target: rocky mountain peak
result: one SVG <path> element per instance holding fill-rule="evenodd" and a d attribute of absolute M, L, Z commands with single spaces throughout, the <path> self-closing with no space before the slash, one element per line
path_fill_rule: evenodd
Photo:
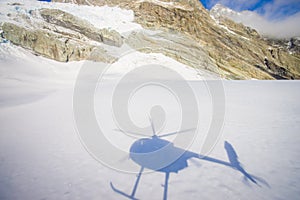
<path fill-rule="evenodd" d="M 227 7 L 222 5 L 223 4 L 217 4 L 215 5 L 211 8 L 210 13 L 213 17 L 217 18 L 217 19 L 221 17 L 234 16 L 238 15 L 238 12 L 235 11 Z"/>

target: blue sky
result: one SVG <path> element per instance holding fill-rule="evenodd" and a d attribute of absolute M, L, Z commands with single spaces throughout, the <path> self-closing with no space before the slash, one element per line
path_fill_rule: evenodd
<path fill-rule="evenodd" d="M 241 9 L 239 8 L 250 10 L 255 10 L 255 9 L 263 7 L 266 3 L 269 3 L 273 1 L 274 0 L 266 0 L 254 1 L 250 1 L 250 3 L 244 4 L 246 3 L 241 3 L 242 1 L 223 1 L 205 0 L 201 0 L 202 4 L 207 8 L 209 9 L 215 4 L 219 2 L 222 4 L 222 2 L 225 5 L 232 8 L 236 8 Z M 225 2 L 225 4 L 224 3 Z"/>
<path fill-rule="evenodd" d="M 200 0 L 204 6 L 208 9 L 209 9 L 217 3 L 219 3 L 237 11 L 248 10 L 254 11 L 259 14 L 269 19 L 284 19 L 288 17 L 296 14 L 300 12 L 300 0 Z"/>

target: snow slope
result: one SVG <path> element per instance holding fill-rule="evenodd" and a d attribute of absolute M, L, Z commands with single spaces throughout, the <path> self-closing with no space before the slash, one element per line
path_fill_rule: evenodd
<path fill-rule="evenodd" d="M 111 181 L 119 188 L 130 193 L 134 183 L 135 175 L 118 172 L 102 165 L 91 157 L 83 147 L 77 134 L 73 118 L 72 103 L 73 85 L 81 63 L 60 63 L 34 56 L 22 49 L 6 44 L 1 44 L 2 55 L 1 59 L 0 128 L 0 199 L 97 199 L 101 198 L 112 199 L 122 199 L 120 195 L 112 191 L 109 185 Z M 298 186 L 300 178 L 299 146 L 300 114 L 299 96 L 300 83 L 296 81 L 224 81 L 226 96 L 226 117 L 222 136 L 209 156 L 228 161 L 223 145 L 224 141 L 230 142 L 234 147 L 239 157 L 240 161 L 248 172 L 267 181 L 259 186 L 252 183 L 243 182 L 243 176 L 238 172 L 226 167 L 202 161 L 189 162 L 189 167 L 178 173 L 170 175 L 168 199 L 223 199 L 224 197 L 232 199 L 296 199 L 300 193 Z M 160 173 L 143 174 L 136 196 L 141 199 L 162 199 L 164 174 Z M 190 83 L 196 92 L 200 106 L 209 107 L 209 101 L 201 95 L 202 81 L 194 81 Z M 118 140 L 113 143 L 128 151 L 132 137 L 125 140 Z M 107 98 L 110 94 L 105 92 L 98 95 L 102 98 Z M 151 99 L 146 96 L 141 101 L 147 104 Z M 209 115 L 209 110 L 203 110 L 202 116 Z M 169 103 L 167 99 L 161 98 L 161 104 Z M 204 130 L 209 121 L 203 119 Z M 174 124 L 168 128 L 173 130 L 177 128 Z M 197 140 L 196 145 L 190 150 L 197 151 Z M 108 124 L 112 130 L 117 126 Z M 106 112 L 99 115 L 111 116 Z M 167 119 L 176 121 L 175 116 Z M 153 95 L 160 95 L 153 90 Z M 107 83 L 106 87 L 110 88 L 111 84 Z M 107 134 L 116 134 L 114 131 Z"/>

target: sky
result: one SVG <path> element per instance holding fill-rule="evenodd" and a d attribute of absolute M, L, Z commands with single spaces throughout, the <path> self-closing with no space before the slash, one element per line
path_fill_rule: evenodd
<path fill-rule="evenodd" d="M 253 12 L 258 15 L 248 16 L 241 16 L 239 20 L 243 23 L 245 21 L 250 26 L 256 29 L 261 33 L 268 35 L 274 36 L 280 38 L 285 37 L 291 37 L 300 36 L 300 0 L 200 0 L 206 9 L 211 9 L 214 5 L 218 3 L 230 8 L 236 11 L 241 11 L 248 10 Z M 249 15 L 249 13 L 244 13 L 244 15 Z"/>
<path fill-rule="evenodd" d="M 254 11 L 259 14 L 269 18 L 270 19 L 284 19 L 299 12 L 300 12 L 300 0 L 201 0 L 202 4 L 208 9 L 209 9 L 217 3 L 219 3 L 237 11 L 247 10 Z"/>

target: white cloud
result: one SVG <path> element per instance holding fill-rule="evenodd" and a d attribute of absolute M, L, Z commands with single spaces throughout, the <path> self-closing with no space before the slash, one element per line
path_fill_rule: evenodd
<path fill-rule="evenodd" d="M 285 19 L 280 21 L 270 22 L 265 27 L 261 27 L 261 30 L 268 34 L 268 33 L 276 37 L 291 37 L 300 36 L 300 28 L 299 24 L 300 18 L 300 12 L 298 12 L 298 13 Z"/>
<path fill-rule="evenodd" d="M 275 0 L 271 2 L 266 4 L 261 8 L 258 8 L 256 11 L 260 13 L 264 13 L 263 15 L 268 18 L 273 19 L 281 19 L 287 17 L 287 15 L 285 12 L 285 11 L 290 10 L 299 10 L 300 7 L 299 0 Z"/>
<path fill-rule="evenodd" d="M 282 20 L 269 20 L 265 17 L 261 16 L 254 12 L 248 11 L 243 11 L 240 15 L 232 17 L 233 21 L 240 22 L 255 29 L 260 33 L 267 36 L 278 38 L 288 38 L 298 36 L 300 36 L 300 28 L 299 24 L 300 18 L 300 11 L 296 14 Z"/>
<path fill-rule="evenodd" d="M 255 11 L 243 11 L 239 13 L 232 12 L 224 13 L 226 16 L 239 23 L 243 23 L 245 25 L 253 28 L 257 30 L 260 34 L 276 38 L 281 38 L 300 37 L 300 11 L 294 14 L 289 16 L 287 16 L 284 12 L 289 9 L 294 5 L 299 6 L 299 0 L 275 0 L 271 3 L 266 4 L 263 7 Z M 227 7 L 229 3 L 230 4 L 229 0 L 214 0 L 213 1 L 222 3 L 222 1 Z M 244 0 L 238 0 L 233 3 L 237 4 L 245 2 L 244 7 L 246 4 L 250 6 L 250 3 Z M 252 4 L 254 4 L 258 1 L 251 1 Z M 256 14 L 258 13 L 265 13 L 262 15 Z"/>

